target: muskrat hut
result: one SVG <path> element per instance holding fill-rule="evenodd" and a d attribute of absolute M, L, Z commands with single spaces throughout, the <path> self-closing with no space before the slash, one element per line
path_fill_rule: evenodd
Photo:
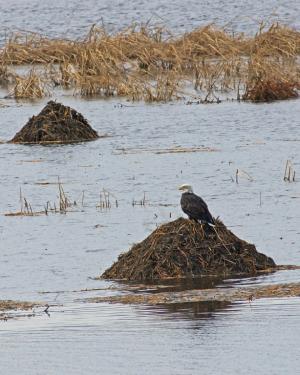
<path fill-rule="evenodd" d="M 10 142 L 15 143 L 37 143 L 41 144 L 54 143 L 67 143 L 87 141 L 93 140 L 99 137 L 96 131 L 91 127 L 83 116 L 75 110 L 60 103 L 53 101 L 49 101 L 39 114 L 31 117 L 24 127 L 18 132 Z"/>
<path fill-rule="evenodd" d="M 162 225 L 152 232 L 146 239 L 132 247 L 128 252 L 121 254 L 116 262 L 102 274 L 101 278 L 108 279 L 139 280 L 152 280 L 159 279 L 217 275 L 224 276 L 238 274 L 252 275 L 264 270 L 277 267 L 273 259 L 257 251 L 254 245 L 238 238 L 219 220 L 215 219 L 215 227 L 182 218 Z"/>

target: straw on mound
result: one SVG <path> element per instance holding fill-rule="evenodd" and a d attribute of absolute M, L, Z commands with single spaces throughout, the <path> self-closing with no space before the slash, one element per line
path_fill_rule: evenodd
<path fill-rule="evenodd" d="M 17 143 L 61 143 L 85 141 L 92 140 L 98 138 L 97 132 L 90 126 L 85 118 L 79 113 L 73 109 L 50 100 L 40 113 L 36 116 L 31 117 L 27 123 L 14 137 L 10 142 Z"/>
<path fill-rule="evenodd" d="M 109 279 L 144 280 L 171 278 L 176 278 L 205 275 L 252 274 L 264 269 L 276 267 L 275 261 L 256 250 L 255 246 L 240 239 L 231 232 L 220 220 L 216 220 L 215 228 L 186 219 L 180 218 L 158 228 L 143 241 L 135 245 L 126 253 L 120 255 L 117 261 L 103 273 L 102 278 Z"/>

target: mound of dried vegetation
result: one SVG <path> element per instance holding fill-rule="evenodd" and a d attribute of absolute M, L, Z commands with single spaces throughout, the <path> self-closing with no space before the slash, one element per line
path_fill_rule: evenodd
<path fill-rule="evenodd" d="M 180 218 L 161 226 L 143 241 L 135 245 L 126 253 L 120 255 L 117 261 L 103 273 L 102 277 L 106 279 L 149 280 L 157 279 L 191 277 L 205 275 L 254 274 L 262 270 L 275 267 L 275 262 L 264 254 L 257 252 L 255 246 L 240 239 L 231 232 L 220 220 L 216 220 L 216 227 L 205 225 L 186 219 Z"/>
<path fill-rule="evenodd" d="M 80 40 L 50 39 L 37 34 L 13 34 L 0 53 L 0 66 L 4 67 L 23 64 L 44 64 L 45 69 L 44 76 L 39 81 L 34 76 L 34 90 L 24 90 L 24 80 L 13 92 L 17 96 L 35 97 L 41 93 L 47 95 L 46 82 L 74 89 L 75 93 L 85 96 L 95 95 L 102 96 L 125 96 L 131 100 L 166 101 L 188 96 L 197 97 L 218 99 L 220 93 L 234 93 L 238 99 L 253 100 L 266 100 L 285 99 L 298 95 L 299 77 L 300 32 L 275 23 L 268 28 L 263 23 L 254 37 L 249 37 L 210 25 L 196 29 L 181 36 L 175 37 L 166 29 L 159 27 L 132 26 L 115 34 L 109 34 L 102 28 L 92 27 L 87 36 Z M 256 91 L 262 91 L 261 87 L 254 86 L 258 76 L 264 83 L 263 91 L 268 91 L 267 95 L 257 95 Z M 287 81 L 289 88 L 277 89 Z M 37 89 L 36 84 L 40 84 L 41 90 Z M 192 86 L 196 90 L 191 92 Z"/>
<path fill-rule="evenodd" d="M 27 123 L 14 137 L 10 142 L 17 143 L 63 143 L 87 141 L 96 139 L 98 136 L 97 132 L 90 126 L 85 118 L 79 113 L 73 109 L 53 101 L 49 101 L 40 113 L 36 116 L 31 117 Z"/>

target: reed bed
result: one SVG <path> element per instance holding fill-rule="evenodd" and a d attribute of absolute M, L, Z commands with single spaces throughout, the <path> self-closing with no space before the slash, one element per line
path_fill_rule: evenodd
<path fill-rule="evenodd" d="M 53 63 L 62 61 L 66 57 L 71 58 L 72 54 L 76 55 L 76 42 L 62 39 L 50 39 L 37 33 L 25 32 L 20 32 L 18 33 L 14 33 L 10 36 L 1 53 L 1 61 L 5 61 L 7 65 L 37 64 Z"/>
<path fill-rule="evenodd" d="M 34 68 L 29 71 L 29 73 L 23 77 L 18 75 L 14 78 L 16 82 L 13 91 L 8 95 L 17 98 L 30 98 L 32 99 L 37 98 L 41 98 L 50 95 L 50 91 L 48 87 L 47 83 L 42 76 L 40 76 L 38 72 L 37 73 Z"/>
<path fill-rule="evenodd" d="M 50 39 L 34 33 L 13 34 L 0 53 L 0 67 L 25 64 L 37 65 L 41 64 L 45 67 L 44 72 L 39 72 L 40 79 L 47 77 L 48 83 L 74 89 L 74 93 L 84 96 L 123 96 L 131 100 L 143 100 L 147 102 L 162 102 L 195 95 L 199 97 L 201 102 L 218 102 L 220 93 L 230 93 L 238 99 L 257 101 L 265 101 L 291 98 L 298 95 L 299 83 L 299 70 L 300 32 L 279 24 L 274 24 L 268 28 L 262 23 L 253 37 L 231 33 L 212 24 L 199 28 L 180 36 L 174 37 L 166 28 L 134 25 L 115 34 L 108 34 L 105 29 L 93 26 L 85 37 L 79 40 Z M 38 90 L 29 90 L 23 95 L 30 98 L 36 95 L 46 95 L 46 91 Z M 18 88 L 25 85 L 17 81 Z M 21 90 L 14 89 L 16 95 Z M 190 88 L 196 90 L 191 94 Z"/>

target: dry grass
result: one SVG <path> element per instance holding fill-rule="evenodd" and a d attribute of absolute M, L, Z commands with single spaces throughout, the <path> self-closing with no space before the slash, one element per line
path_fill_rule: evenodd
<path fill-rule="evenodd" d="M 266 77 L 264 78 L 258 78 L 249 82 L 246 87 L 246 90 L 243 96 L 243 100 L 249 100 L 255 102 L 268 102 L 276 100 L 280 100 L 294 98 L 298 97 L 297 87 L 297 83 L 289 79 L 282 79 L 270 78 Z"/>
<path fill-rule="evenodd" d="M 298 69 L 294 62 L 289 59 L 278 58 L 276 63 L 272 60 L 266 60 L 261 57 L 254 56 L 250 62 L 249 60 L 248 71 L 248 75 L 246 80 L 245 91 L 243 95 L 243 100 L 250 100 L 254 102 L 269 102 L 269 101 L 286 99 L 298 97 L 298 91 L 300 82 L 297 69 Z"/>
<path fill-rule="evenodd" d="M 116 34 L 108 34 L 104 29 L 93 26 L 86 37 L 79 40 L 50 39 L 37 34 L 15 34 L 10 38 L 0 54 L 0 66 L 4 67 L 23 64 L 44 64 L 48 81 L 66 88 L 75 88 L 75 93 L 85 96 L 98 95 L 103 97 L 112 96 L 123 96 L 133 100 L 143 100 L 147 102 L 164 102 L 184 96 L 186 87 L 194 87 L 197 95 L 202 95 L 201 102 L 210 102 L 218 100 L 218 92 L 231 92 L 238 98 L 254 101 L 284 99 L 297 96 L 299 87 L 299 70 L 300 32 L 275 23 L 268 30 L 262 23 L 254 37 L 247 37 L 241 33 L 235 35 L 212 25 L 202 27 L 175 38 L 165 29 L 134 25 Z M 35 90 L 23 90 L 27 85 L 18 80 L 16 94 L 28 97 L 39 97 L 47 94 L 46 90 L 38 89 L 41 85 L 31 77 L 31 85 L 35 86 Z M 45 78 L 39 73 L 40 79 Z"/>
<path fill-rule="evenodd" d="M 12 92 L 8 95 L 19 99 L 24 98 L 32 99 L 37 98 L 41 98 L 50 95 L 50 91 L 46 81 L 36 72 L 34 68 L 29 71 L 29 72 L 25 77 L 17 76 L 15 77 L 16 82 Z"/>
<path fill-rule="evenodd" d="M 4 47 L 1 54 L 1 60 L 6 62 L 7 65 L 36 64 L 41 64 L 59 62 L 65 57 L 71 58 L 72 54 L 76 55 L 76 42 L 67 40 L 53 39 L 53 40 L 36 33 L 13 33 Z"/>
<path fill-rule="evenodd" d="M 262 23 L 258 32 L 255 36 L 250 42 L 248 48 L 248 54 L 250 55 L 254 53 L 274 57 L 276 56 L 292 58 L 300 53 L 300 35 L 299 31 L 290 28 L 286 26 L 281 25 L 277 23 L 273 24 L 268 30 L 265 30 L 264 24 Z"/>

